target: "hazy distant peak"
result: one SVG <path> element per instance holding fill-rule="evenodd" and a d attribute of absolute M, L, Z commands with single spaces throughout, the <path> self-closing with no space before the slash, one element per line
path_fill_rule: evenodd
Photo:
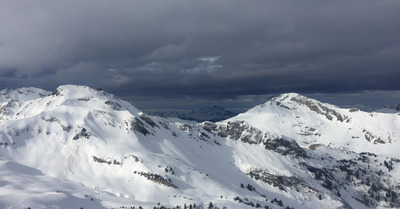
<path fill-rule="evenodd" d="M 197 109 L 196 109 L 186 112 L 171 111 L 167 112 L 159 113 L 157 114 L 163 117 L 176 118 L 187 120 L 191 120 L 201 122 L 206 121 L 210 121 L 214 122 L 224 120 L 232 117 L 236 115 L 236 114 L 217 105 L 214 105 Z"/>
<path fill-rule="evenodd" d="M 188 118 L 197 121 L 218 121 L 230 118 L 236 115 L 236 114 L 219 106 L 215 105 L 207 107 L 206 107 L 194 110 L 193 110 L 189 113 Z"/>
<path fill-rule="evenodd" d="M 389 113 L 393 113 L 400 112 L 400 104 L 396 104 L 398 105 L 384 106 L 385 107 L 372 111 L 375 112 Z"/>

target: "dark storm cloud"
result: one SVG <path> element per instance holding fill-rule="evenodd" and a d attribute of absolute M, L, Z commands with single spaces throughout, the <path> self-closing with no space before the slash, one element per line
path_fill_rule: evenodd
<path fill-rule="evenodd" d="M 18 72 L 14 69 L 0 69 L 0 77 L 11 78 L 16 76 L 16 72 Z"/>
<path fill-rule="evenodd" d="M 125 96 L 131 95 L 161 97 L 181 96 L 223 98 L 241 98 L 247 95 L 261 95 L 285 92 L 345 92 L 369 90 L 400 90 L 400 64 L 400 1 L 231 1 L 185 1 L 181 0 L 163 1 L 122 1 L 90 0 L 54 1 L 47 0 L 29 1 L 0 1 L 0 72 L 0 88 L 30 85 L 50 89 L 66 83 L 79 84 L 105 88 L 109 91 Z"/>

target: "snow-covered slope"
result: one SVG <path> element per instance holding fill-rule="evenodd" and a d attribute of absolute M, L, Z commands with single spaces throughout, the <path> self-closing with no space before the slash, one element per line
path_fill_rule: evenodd
<path fill-rule="evenodd" d="M 349 150 L 357 152 L 373 152 L 377 154 L 400 158 L 400 152 L 397 151 L 400 146 L 400 114 L 396 113 L 378 112 L 364 112 L 358 109 L 342 109 L 333 105 L 327 104 L 293 93 L 288 93 L 272 99 L 264 104 L 255 107 L 244 113 L 240 114 L 228 121 L 246 121 L 251 126 L 277 136 L 282 135 L 295 139 L 300 146 L 305 147 L 321 144 L 334 147 L 342 147 Z"/>
<path fill-rule="evenodd" d="M 399 194 L 400 168 L 396 153 L 389 146 L 376 149 L 379 155 L 373 153 L 368 146 L 384 146 L 398 143 L 398 114 L 383 115 L 372 113 L 380 121 L 366 125 L 360 120 L 370 117 L 368 113 L 340 109 L 327 105 L 319 111 L 305 101 L 315 101 L 296 95 L 284 95 L 234 118 L 219 123 L 180 121 L 147 115 L 129 104 L 103 91 L 82 86 L 64 85 L 51 93 L 31 88 L 31 92 L 16 89 L 14 96 L 2 96 L 0 106 L 0 208 L 101 208 L 142 207 L 146 208 L 183 206 L 201 208 L 213 205 L 220 208 L 250 208 L 254 207 L 271 208 L 381 208 L 400 207 Z M 364 149 L 371 152 L 359 153 L 355 144 L 345 149 L 341 147 L 348 139 L 343 132 L 347 127 L 342 124 L 354 124 L 368 129 L 364 132 L 349 132 L 352 140 L 358 140 Z M 323 135 L 336 136 L 328 129 L 337 127 L 340 138 L 336 141 Z M 312 137 L 299 134 L 302 129 L 313 133 Z M 287 97 L 306 99 L 301 101 L 283 100 Z M 370 132 L 371 140 L 360 137 Z M 303 119 L 301 129 L 291 124 L 299 123 Z M 373 129 L 374 124 L 381 128 Z M 382 143 L 375 137 L 381 137 Z M 389 132 L 390 138 L 384 137 Z M 385 154 L 382 149 L 388 149 Z"/>

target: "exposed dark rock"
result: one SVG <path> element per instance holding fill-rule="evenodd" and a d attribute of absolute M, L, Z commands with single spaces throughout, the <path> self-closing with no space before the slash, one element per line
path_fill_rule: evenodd
<path fill-rule="evenodd" d="M 63 125 L 59 119 L 52 116 L 49 117 L 51 118 L 46 118 L 42 117 L 42 121 L 43 120 L 47 122 L 55 122 L 59 124 L 62 128 L 64 131 L 69 132 L 73 127 L 70 125 Z"/>
<path fill-rule="evenodd" d="M 138 162 L 143 163 L 142 159 L 132 154 L 131 155 L 125 156 L 124 159 L 128 159 L 126 158 L 131 157 L 136 161 L 134 162 Z"/>
<path fill-rule="evenodd" d="M 357 108 L 352 108 L 348 110 L 350 111 L 348 112 L 357 112 L 361 110 Z"/>
<path fill-rule="evenodd" d="M 346 120 L 350 119 L 349 118 L 348 116 L 344 116 L 339 113 L 333 109 L 330 108 L 317 101 L 314 101 L 310 99 L 302 97 L 292 97 L 290 100 L 303 105 L 307 106 L 310 110 L 322 115 L 324 115 L 327 119 L 332 120 L 334 115 L 338 121 L 343 122 Z"/>
<path fill-rule="evenodd" d="M 141 114 L 140 117 L 142 120 L 143 120 L 152 127 L 154 128 L 155 127 L 159 128 L 159 126 L 152 120 L 146 115 L 145 114 Z"/>
<path fill-rule="evenodd" d="M 131 123 L 132 130 L 142 133 L 144 135 L 150 134 L 150 133 L 145 127 L 144 123 L 140 120 L 136 118 L 134 118 L 134 119 Z"/>
<path fill-rule="evenodd" d="M 380 137 L 379 137 L 375 135 L 371 132 L 364 129 L 363 132 L 364 132 L 364 136 L 367 141 L 372 142 L 375 144 L 383 144 L 388 143 Z M 390 138 L 389 140 L 388 138 L 389 143 L 391 142 Z"/>
<path fill-rule="evenodd" d="M 247 174 L 248 175 L 252 178 L 262 181 L 280 189 L 280 190 L 287 191 L 285 188 L 289 188 L 293 189 L 297 191 L 301 191 L 303 187 L 313 191 L 317 194 L 317 191 L 309 186 L 301 180 L 297 178 L 292 176 L 290 177 L 271 174 L 267 172 L 260 170 L 254 170 L 256 171 L 252 171 Z"/>
<path fill-rule="evenodd" d="M 202 125 L 203 129 L 204 129 L 209 132 L 212 133 L 216 132 L 218 127 L 218 125 L 214 124 L 216 123 L 205 121 L 207 122 L 202 123 Z"/>
<path fill-rule="evenodd" d="M 384 173 L 380 167 L 386 168 L 390 171 L 394 163 L 397 163 L 396 159 L 392 159 L 388 161 L 384 161 L 383 165 L 378 161 L 376 161 L 376 155 L 372 153 L 361 153 L 353 159 L 345 159 L 339 160 L 332 164 L 333 163 L 324 164 L 324 167 L 318 167 L 312 166 L 304 162 L 299 164 L 311 173 L 312 178 L 319 182 L 321 186 L 325 188 L 341 199 L 341 201 L 347 208 L 351 208 L 347 202 L 341 198 L 341 192 L 346 191 L 346 188 L 362 187 L 367 189 L 365 190 L 358 190 L 354 193 L 350 193 L 352 197 L 366 206 L 374 208 L 380 205 L 391 208 L 398 208 L 400 205 L 400 186 L 388 184 L 386 179 L 391 178 L 390 175 Z M 372 169 L 373 166 L 376 169 Z"/>
<path fill-rule="evenodd" d="M 85 128 L 82 128 L 81 132 L 80 132 L 73 137 L 73 140 L 76 140 L 82 137 L 89 139 L 91 135 Z"/>
<path fill-rule="evenodd" d="M 175 173 L 171 167 L 167 166 L 165 169 L 166 174 L 167 173 L 171 173 L 169 174 L 175 175 Z"/>
<path fill-rule="evenodd" d="M 0 107 L 0 119 L 2 119 L 1 115 L 2 116 L 6 116 L 10 115 L 10 111 L 7 109 L 11 107 L 11 102 L 8 102 L 4 104 Z"/>
<path fill-rule="evenodd" d="M 170 130 L 170 129 L 167 123 L 162 121 L 159 121 L 159 124 L 161 124 L 161 126 L 168 130 Z"/>
<path fill-rule="evenodd" d="M 177 189 L 179 188 L 174 184 L 173 183 L 170 179 L 154 173 L 146 172 L 141 172 L 135 171 L 134 174 L 135 174 L 146 177 L 147 179 L 159 184 L 160 184 Z"/>
<path fill-rule="evenodd" d="M 178 126 L 182 131 L 191 132 L 192 130 L 192 129 L 191 125 L 187 124 L 181 124 Z"/>
<path fill-rule="evenodd" d="M 283 155 L 292 155 L 296 157 L 307 157 L 306 152 L 293 140 L 287 140 L 283 138 L 274 138 L 272 139 L 268 138 L 266 134 L 255 128 L 249 126 L 246 122 L 242 121 L 229 121 L 226 125 L 222 124 L 217 124 L 210 122 L 205 122 L 201 124 L 203 129 L 218 136 L 222 137 L 226 137 L 233 140 L 240 140 L 247 143 L 252 144 L 256 144 L 263 143 L 266 149 L 275 151 Z"/>
<path fill-rule="evenodd" d="M 287 106 L 282 104 L 282 103 L 278 101 L 278 102 L 275 103 L 276 105 L 282 107 L 286 109 L 291 110 L 291 108 Z"/>
<path fill-rule="evenodd" d="M 112 101 L 109 100 L 104 103 L 108 105 L 114 110 L 121 110 L 122 107 L 119 103 Z"/>
<path fill-rule="evenodd" d="M 57 89 L 53 91 L 50 95 L 51 96 L 60 96 L 61 95 L 61 91 L 60 93 L 59 89 Z"/>
<path fill-rule="evenodd" d="M 107 164 L 109 165 L 113 164 L 114 165 L 120 165 L 123 164 L 115 159 L 114 160 L 108 159 L 99 158 L 95 156 L 92 156 L 94 162 Z"/>
<path fill-rule="evenodd" d="M 91 98 L 90 97 L 86 97 L 84 98 L 79 98 L 76 100 L 81 101 L 90 101 Z"/>
<path fill-rule="evenodd" d="M 252 127 L 249 127 L 249 126 L 246 122 L 242 121 L 232 121 L 234 122 L 229 121 L 226 125 L 220 124 L 218 125 L 214 123 L 210 122 L 206 122 L 202 123 L 202 128 L 207 131 L 211 133 L 215 134 L 221 137 L 225 137 L 229 138 L 233 140 L 240 140 L 244 142 L 252 144 L 256 144 L 261 142 L 263 138 L 263 135 L 261 131 Z"/>
<path fill-rule="evenodd" d="M 307 157 L 307 155 L 304 149 L 303 149 L 293 140 L 287 140 L 283 138 L 275 138 L 271 139 L 268 139 L 264 144 L 266 149 L 271 150 L 272 150 L 283 155 L 292 155 L 296 157 L 303 157 L 303 158 Z"/>

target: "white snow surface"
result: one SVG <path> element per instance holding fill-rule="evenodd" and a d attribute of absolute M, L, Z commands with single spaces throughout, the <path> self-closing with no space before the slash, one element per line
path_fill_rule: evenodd
<path fill-rule="evenodd" d="M 336 160 L 356 158 L 359 152 L 370 152 L 382 156 L 370 166 L 372 170 L 390 158 L 400 158 L 398 150 L 400 130 L 398 113 L 371 113 L 347 109 L 343 109 L 295 94 L 284 94 L 233 118 L 214 124 L 222 128 L 235 121 L 242 121 L 260 131 L 265 137 L 262 142 L 249 143 L 207 131 L 202 123 L 168 119 L 147 115 L 126 102 L 106 92 L 83 86 L 63 85 L 52 93 L 34 88 L 0 91 L 0 208 L 103 208 L 137 207 L 150 208 L 163 206 L 171 207 L 195 204 L 200 207 L 207 207 L 210 201 L 220 208 L 253 208 L 233 199 L 237 196 L 246 202 L 274 208 L 281 208 L 272 199 L 277 198 L 287 206 L 295 208 L 338 208 L 347 206 L 354 208 L 369 208 L 352 197 L 367 188 L 353 187 L 351 191 L 340 190 L 344 195 L 340 198 L 313 179 L 311 173 L 299 165 L 303 163 L 322 168 L 330 163 L 316 160 L 320 156 L 329 156 Z M 318 156 L 315 158 L 302 158 L 285 155 L 265 148 L 265 140 L 281 136 L 295 140 L 309 156 Z M 307 183 L 309 187 L 279 189 L 277 186 L 249 177 L 251 171 L 262 171 L 273 175 L 298 178 Z M 394 164 L 392 170 L 383 175 L 394 184 L 399 184 L 400 165 Z M 386 202 L 377 202 L 376 208 L 389 208 Z M 308 107 L 309 103 L 317 105 L 319 114 Z M 255 190 L 246 189 L 246 185 L 251 185 Z M 309 149 L 310 145 L 318 145 L 316 149 Z M 343 120 L 339 121 L 336 113 L 340 114 Z M 317 194 L 323 194 L 322 200 Z"/>
<path fill-rule="evenodd" d="M 356 108 L 348 109 L 339 108 L 333 105 L 320 102 L 295 93 L 288 93 L 272 99 L 261 105 L 256 106 L 248 111 L 230 119 L 228 121 L 236 120 L 241 121 L 245 121 L 254 127 L 273 135 L 284 135 L 293 139 L 302 147 L 307 147 L 314 144 L 321 144 L 334 147 L 342 147 L 355 152 L 371 152 L 392 157 L 400 158 L 400 152 L 397 151 L 400 147 L 400 114 L 392 112 L 364 112 Z"/>

